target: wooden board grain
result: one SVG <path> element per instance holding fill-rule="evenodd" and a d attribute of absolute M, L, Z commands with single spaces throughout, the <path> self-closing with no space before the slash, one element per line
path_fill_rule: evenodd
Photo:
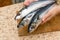
<path fill-rule="evenodd" d="M 22 4 L 17 4 L 9 6 L 3 7 L 0 8 L 0 40 L 19 40 L 17 29 L 17 24 L 15 20 L 14 19 L 17 12 L 19 10 L 22 8 L 23 4 L 21 3 Z M 21 7 L 21 5 L 22 5 L 22 6 Z"/>

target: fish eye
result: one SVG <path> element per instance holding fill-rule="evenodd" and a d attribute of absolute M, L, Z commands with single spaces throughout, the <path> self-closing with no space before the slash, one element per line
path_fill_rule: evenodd
<path fill-rule="evenodd" d="M 31 29 L 34 29 L 36 27 L 32 26 L 31 25 Z"/>

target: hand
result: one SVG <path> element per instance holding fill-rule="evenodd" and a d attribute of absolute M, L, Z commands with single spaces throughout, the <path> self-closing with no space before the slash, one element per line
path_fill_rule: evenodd
<path fill-rule="evenodd" d="M 43 20 L 42 24 L 46 23 L 48 21 L 53 17 L 59 13 L 60 13 L 60 6 L 59 5 L 55 5 L 55 7 L 54 7 L 44 16 L 42 20 Z"/>
<path fill-rule="evenodd" d="M 37 0 L 25 0 L 24 5 L 28 6 L 30 4 L 35 1 L 39 1 Z"/>

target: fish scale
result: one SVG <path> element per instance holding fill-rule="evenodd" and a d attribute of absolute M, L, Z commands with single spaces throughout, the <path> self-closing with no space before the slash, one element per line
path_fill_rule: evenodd
<path fill-rule="evenodd" d="M 21 19 L 30 13 L 36 10 L 49 4 L 55 2 L 53 1 L 36 1 L 38 2 L 34 2 L 28 6 L 28 7 L 23 9 L 23 10 L 18 13 L 21 15 L 16 16 L 15 20 L 16 19 L 17 20 L 18 19 L 22 20 Z"/>
<path fill-rule="evenodd" d="M 33 17 L 37 11 L 34 12 L 28 15 L 18 24 L 18 28 L 22 26 L 21 25 L 24 27 L 25 25 L 29 25 L 30 22 Z M 28 21 L 28 22 L 27 23 L 27 21 Z M 24 23 L 25 23 L 26 24 L 24 24 Z M 22 24 L 23 24 L 23 25 L 22 25 Z"/>
<path fill-rule="evenodd" d="M 18 24 L 18 28 L 21 28 L 25 26 L 28 25 L 27 27 L 28 27 L 28 31 L 29 33 L 33 32 L 38 26 L 41 23 L 42 20 L 42 18 L 48 12 L 47 10 L 51 10 L 49 9 L 50 6 L 52 8 L 51 6 L 55 3 L 55 1 L 51 1 L 51 0 L 48 1 L 46 0 L 43 1 L 43 0 L 40 1 L 37 1 L 32 3 L 28 7 L 26 7 L 19 11 L 19 13 L 15 16 L 16 21 L 18 19 L 22 20 L 19 22 L 19 24 Z M 39 21 L 40 23 L 38 23 Z M 37 23 L 38 23 L 38 24 Z M 36 25 L 37 25 L 37 26 Z M 33 26 L 34 26 L 34 27 Z"/>
<path fill-rule="evenodd" d="M 35 12 L 39 11 L 39 9 L 37 10 L 36 10 L 27 15 L 23 20 L 19 23 L 17 27 L 19 27 L 17 28 L 21 27 L 21 24 L 24 28 L 25 25 L 24 24 L 28 25 L 28 27 L 31 22 L 34 16 L 34 15 L 38 14 Z M 33 15 L 29 18 L 28 19 L 29 16 L 28 15 Z M 40 10 L 44 8 L 42 7 L 41 9 L 40 7 Z M 28 20 L 28 23 L 25 21 Z M 52 2 L 51 4 L 53 4 Z M 29 19 L 30 19 L 30 20 L 29 21 Z"/>
<path fill-rule="evenodd" d="M 34 16 L 30 23 L 28 27 L 28 32 L 30 33 L 34 31 L 36 28 L 37 30 L 37 28 L 42 21 L 42 17 L 53 7 L 56 5 L 54 4 L 55 5 L 51 4 L 43 8 L 40 9 L 42 10 L 37 11 L 36 15 Z M 36 25 L 37 25 L 37 26 L 36 27 Z"/>

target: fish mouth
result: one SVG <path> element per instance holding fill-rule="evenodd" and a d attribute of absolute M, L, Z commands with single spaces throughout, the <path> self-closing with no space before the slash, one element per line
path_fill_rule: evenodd
<path fill-rule="evenodd" d="M 14 19 L 17 20 L 17 16 L 21 15 L 19 14 L 21 13 L 17 13 Z"/>
<path fill-rule="evenodd" d="M 25 7 L 21 9 L 19 12 L 21 13 L 19 13 L 20 15 L 18 15 L 15 18 L 17 20 L 17 19 L 20 19 L 27 15 L 28 14 L 31 12 L 37 10 L 38 8 L 44 7 L 44 6 L 48 5 L 49 3 L 53 3 L 54 1 L 46 1 L 46 2 L 43 1 L 41 1 L 41 4 L 39 0 L 38 2 L 31 3 L 31 5 L 29 5 L 28 7 Z M 40 6 L 36 6 L 36 5 L 40 5 Z M 46 2 L 48 2 L 47 4 Z M 44 5 L 44 3 L 46 4 Z M 43 3 L 42 3 L 43 2 Z M 42 6 L 43 5 L 43 6 Z M 35 6 L 35 7 L 34 6 Z M 37 7 L 37 8 L 36 8 Z M 27 12 L 27 13 L 26 13 Z M 23 15 L 23 16 L 22 15 Z"/>
<path fill-rule="evenodd" d="M 19 28 L 20 26 L 24 26 L 22 27 L 26 26 L 27 27 L 31 21 L 31 20 L 34 16 L 35 14 L 38 10 L 34 12 L 33 12 L 30 14 L 29 14 L 24 18 L 20 21 L 17 27 Z"/>
<path fill-rule="evenodd" d="M 16 15 L 14 19 L 16 20 L 20 20 L 24 18 L 20 18 L 23 16 L 20 16 L 22 11 L 26 9 L 28 7 L 26 6 L 22 8 Z"/>
<path fill-rule="evenodd" d="M 32 12 L 34 12 L 37 11 L 38 12 L 37 9 L 36 10 L 32 10 L 32 12 L 29 11 L 29 12 L 27 12 L 27 15 L 25 15 L 23 14 L 24 12 L 22 12 L 22 15 L 21 15 L 21 11 L 23 11 L 24 10 L 24 8 L 16 15 L 15 20 L 20 20 L 20 21 L 17 26 L 18 28 L 22 28 L 22 27 L 27 26 L 28 27 L 28 33 L 31 33 L 34 32 L 42 22 L 42 18 L 44 15 L 41 15 L 41 14 L 44 14 L 43 12 L 45 12 L 50 6 L 54 4 L 54 2 L 51 3 L 46 5 L 46 6 L 44 6 L 43 7 L 42 6 L 40 8 L 38 8 L 38 10 L 40 9 L 40 12 L 39 13 L 34 13 L 33 17 L 32 18 L 30 18 L 30 20 L 27 20 L 28 19 L 28 17 L 31 17 L 31 16 L 28 16 L 29 14 L 31 14 L 31 13 L 33 14 Z M 37 22 L 34 22 L 34 21 L 36 18 L 34 18 L 40 15 L 41 18 L 38 17 L 40 19 L 36 20 Z M 49 4 L 50 6 L 47 9 L 46 6 L 48 6 Z M 30 7 L 28 7 L 30 9 L 30 7 L 32 8 L 31 6 Z M 44 9 L 45 7 L 46 9 Z M 41 11 L 43 11 L 41 12 Z M 29 13 L 29 12 L 31 12 Z M 45 14 L 47 14 L 45 13 Z M 23 15 L 23 17 L 22 16 Z M 51 5 L 50 5 L 51 4 Z M 44 9 L 44 10 L 43 9 Z M 26 11 L 26 10 L 25 10 Z M 25 12 L 26 13 L 26 12 Z M 42 16 L 42 17 L 41 16 Z M 25 20 L 26 19 L 26 20 Z M 27 21 L 26 20 L 27 20 Z M 28 21 L 28 22 L 27 22 Z"/>

